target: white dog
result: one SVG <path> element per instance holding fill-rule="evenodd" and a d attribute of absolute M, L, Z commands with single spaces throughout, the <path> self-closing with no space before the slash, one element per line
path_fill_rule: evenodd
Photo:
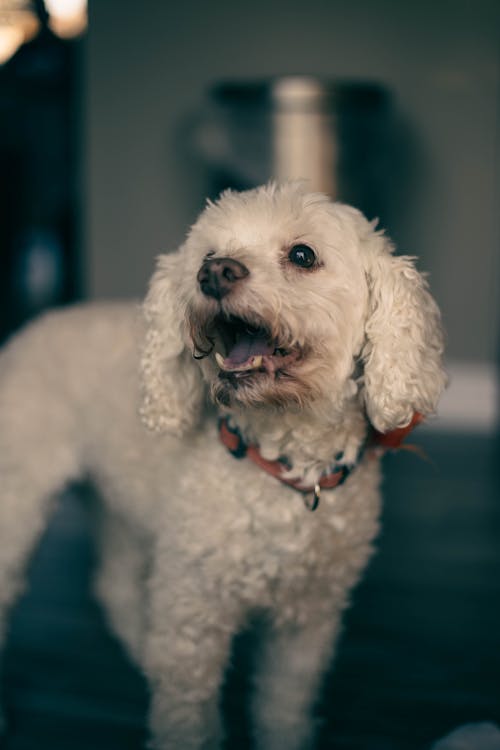
<path fill-rule="evenodd" d="M 294 750 L 314 743 L 310 710 L 323 673 L 331 659 L 342 610 L 372 551 L 380 512 L 377 432 L 389 434 L 386 443 L 398 442 L 396 430 L 434 412 L 446 379 L 441 366 L 442 340 L 439 312 L 411 258 L 393 256 L 390 241 L 354 209 L 292 184 L 225 193 L 202 213 L 179 252 L 161 256 L 141 316 L 131 304 L 97 304 L 49 314 L 12 340 L 0 360 L 0 626 L 21 586 L 25 562 L 48 517 L 55 492 L 72 479 L 89 475 L 104 500 L 98 517 L 101 563 L 95 587 L 113 626 L 149 679 L 152 693 L 150 723 L 153 747 L 163 750 L 220 748 L 223 732 L 218 712 L 218 695 L 233 636 L 255 610 L 265 615 L 267 627 L 254 678 L 253 723 L 256 746 L 268 750 Z"/>

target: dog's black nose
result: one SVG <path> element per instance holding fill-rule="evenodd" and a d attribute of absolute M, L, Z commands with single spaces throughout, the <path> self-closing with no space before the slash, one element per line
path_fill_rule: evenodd
<path fill-rule="evenodd" d="M 211 258 L 204 261 L 197 275 L 197 279 L 201 290 L 204 295 L 212 297 L 219 300 L 231 291 L 236 282 L 248 276 L 249 270 L 241 263 L 231 258 L 224 257 L 222 258 Z"/>

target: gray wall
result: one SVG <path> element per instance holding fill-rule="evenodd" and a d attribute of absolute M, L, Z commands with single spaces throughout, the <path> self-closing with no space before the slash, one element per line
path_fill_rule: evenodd
<path fill-rule="evenodd" d="M 142 296 L 156 254 L 177 245 L 201 208 L 200 175 L 189 155 L 179 150 L 178 133 L 187 117 L 198 109 L 208 86 L 220 78 L 250 78 L 292 72 L 380 80 L 394 91 L 401 116 L 411 128 L 419 176 L 404 211 L 389 229 L 405 252 L 421 256 L 421 266 L 430 271 L 432 287 L 444 312 L 451 358 L 475 361 L 496 361 L 498 338 L 499 217 L 498 146 L 500 74 L 499 44 L 500 6 L 497 0 L 405 2 L 401 0 L 320 0 L 275 2 L 223 0 L 213 3 L 184 0 L 175 5 L 168 0 L 99 0 L 92 5 L 86 64 L 86 207 L 87 287 L 91 297 Z"/>

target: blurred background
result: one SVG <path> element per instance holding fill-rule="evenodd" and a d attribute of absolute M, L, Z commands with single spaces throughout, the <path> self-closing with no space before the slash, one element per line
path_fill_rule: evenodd
<path fill-rule="evenodd" d="M 356 205 L 386 228 L 401 252 L 419 256 L 444 315 L 451 386 L 443 400 L 440 417 L 420 438 L 434 465 L 422 464 L 409 456 L 389 457 L 385 526 L 377 558 L 354 600 L 338 660 L 318 709 L 325 722 L 322 747 L 380 750 L 423 748 L 455 726 L 470 721 L 500 721 L 500 551 L 499 470 L 497 464 L 499 330 L 500 4 L 495 0 L 440 0 L 406 3 L 395 0 L 238 2 L 98 0 L 88 10 L 83 0 L 0 0 L 0 340 L 44 309 L 84 299 L 142 297 L 157 253 L 176 248 L 208 198 L 226 187 L 247 188 L 273 177 L 304 177 L 316 188 Z M 67 495 L 32 565 L 32 588 L 16 611 L 7 655 L 6 690 L 13 720 L 7 748 L 141 747 L 147 699 L 145 687 L 107 631 L 86 591 L 93 558 L 86 517 L 75 497 Z M 226 709 L 237 747 L 246 747 L 245 723 L 230 699 Z M 245 694 L 244 669 L 232 676 L 235 695 Z"/>

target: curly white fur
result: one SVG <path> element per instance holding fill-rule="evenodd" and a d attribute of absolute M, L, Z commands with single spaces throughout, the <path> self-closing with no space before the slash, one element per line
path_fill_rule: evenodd
<path fill-rule="evenodd" d="M 212 399 L 267 460 L 287 456 L 290 476 L 311 484 L 338 462 L 354 463 L 371 423 L 382 432 L 407 424 L 415 411 L 433 415 L 446 379 L 441 365 L 442 337 L 438 310 L 411 258 L 393 256 L 391 242 L 357 211 L 291 184 L 267 186 L 240 194 L 229 192 L 206 208 L 177 253 L 161 256 L 141 316 L 132 305 L 89 305 L 50 314 L 13 339 L 0 358 L 0 626 L 20 587 L 25 561 L 46 520 L 54 493 L 70 480 L 89 474 L 103 498 L 98 527 L 102 551 L 96 590 L 115 629 L 149 679 L 152 689 L 150 725 L 153 745 L 159 750 L 219 748 L 224 734 L 217 708 L 219 691 L 233 635 L 255 609 L 266 613 L 267 637 L 254 678 L 254 733 L 259 749 L 290 750 L 311 746 L 314 734 L 309 712 L 322 674 L 332 654 L 342 610 L 371 553 L 380 511 L 378 459 L 366 452 L 343 487 L 324 492 L 316 514 L 305 511 L 301 495 L 247 461 L 234 459 L 218 441 Z M 262 330 L 277 345 L 271 367 L 242 378 L 224 376 L 215 358 L 218 320 L 241 319 Z M 196 276 L 207 258 L 225 258 L 243 265 L 248 274 L 220 299 L 202 292 Z M 313 248 L 316 260 L 311 270 L 298 267 L 289 260 L 290 248 L 299 243 Z"/>

